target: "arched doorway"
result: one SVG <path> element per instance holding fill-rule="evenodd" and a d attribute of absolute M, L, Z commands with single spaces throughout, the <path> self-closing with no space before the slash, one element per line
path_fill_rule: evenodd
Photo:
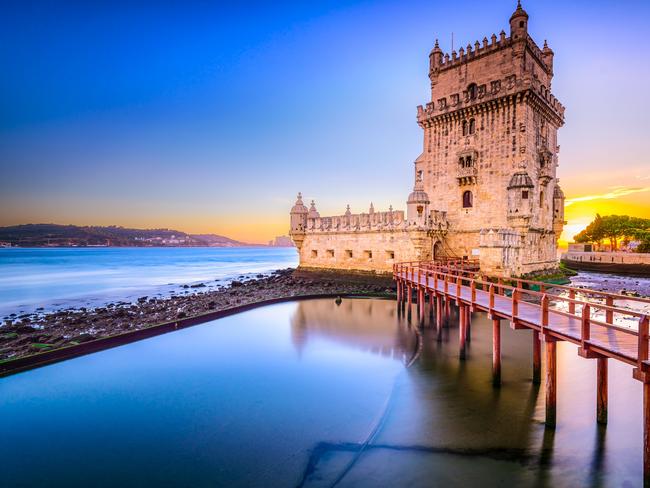
<path fill-rule="evenodd" d="M 433 250 L 433 260 L 437 260 L 442 258 L 443 256 L 443 249 L 442 244 L 439 240 L 434 243 Z"/>

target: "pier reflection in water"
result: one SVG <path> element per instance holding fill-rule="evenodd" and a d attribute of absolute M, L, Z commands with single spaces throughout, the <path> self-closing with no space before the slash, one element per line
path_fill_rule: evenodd
<path fill-rule="evenodd" d="M 3 486 L 507 486 L 639 486 L 641 479 L 641 388 L 625 365 L 610 365 L 609 426 L 600 428 L 595 421 L 595 362 L 579 358 L 570 344 L 558 344 L 559 388 L 556 430 L 548 431 L 544 425 L 544 387 L 532 385 L 532 340 L 529 331 L 514 331 L 502 326 L 502 387 L 491 386 L 491 324 L 483 314 L 474 314 L 467 360 L 458 360 L 458 330 L 455 315 L 439 340 L 427 320 L 421 331 L 399 314 L 394 301 L 367 299 L 319 299 L 272 305 L 169 334 L 10 377 L 0 380 L 0 454 Z"/>

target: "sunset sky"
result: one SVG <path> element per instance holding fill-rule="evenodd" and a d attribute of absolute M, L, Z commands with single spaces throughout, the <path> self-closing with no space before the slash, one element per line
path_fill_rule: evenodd
<path fill-rule="evenodd" d="M 189 232 L 211 232 L 258 243 L 288 232 L 288 212 L 298 191 L 316 201 L 321 214 L 342 213 L 348 202 L 354 211 L 365 211 L 372 200 L 376 209 L 403 208 L 412 184 L 412 163 L 421 151 L 422 133 L 415 121 L 416 106 L 429 101 L 428 56 L 435 39 L 449 52 L 452 31 L 457 47 L 506 29 L 516 1 L 439 2 L 434 0 L 406 2 L 397 1 L 249 2 L 222 7 L 216 2 L 9 2 L 0 7 L 0 225 L 42 222 L 172 228 Z M 650 62 L 650 1 L 611 2 L 599 1 L 556 2 L 524 0 L 531 35 L 541 46 L 546 38 L 555 55 L 553 92 L 566 107 L 566 124 L 560 131 L 559 177 L 567 198 L 565 239 L 573 236 L 599 212 L 650 217 L 650 158 L 648 129 Z"/>

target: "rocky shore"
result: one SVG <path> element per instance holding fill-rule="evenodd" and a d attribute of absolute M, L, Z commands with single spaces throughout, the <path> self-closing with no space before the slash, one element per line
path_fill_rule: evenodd
<path fill-rule="evenodd" d="M 6 316 L 0 328 L 0 361 L 17 358 L 66 346 L 79 344 L 93 340 L 143 328 L 170 321 L 191 317 L 213 311 L 219 311 L 272 299 L 323 294 L 342 294 L 381 295 L 395 293 L 390 278 L 340 276 L 332 273 L 318 274 L 299 272 L 293 269 L 285 269 L 251 279 L 240 278 L 229 285 L 206 291 L 201 290 L 207 286 L 203 283 L 184 286 L 183 294 L 178 294 L 163 298 L 141 297 L 134 303 L 118 302 L 95 308 L 66 309 L 47 313 L 43 311 L 27 314 Z"/>

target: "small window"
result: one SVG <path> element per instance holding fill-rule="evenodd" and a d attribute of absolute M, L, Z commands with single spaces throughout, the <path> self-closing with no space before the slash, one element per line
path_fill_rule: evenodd
<path fill-rule="evenodd" d="M 335 254 L 333 249 L 328 249 L 326 252 L 327 257 L 330 258 L 334 258 Z"/>
<path fill-rule="evenodd" d="M 351 259 L 353 258 L 353 254 L 352 250 L 346 250 L 345 253 L 346 258 Z"/>
<path fill-rule="evenodd" d="M 470 119 L 469 124 L 469 134 L 474 134 L 475 132 L 475 119 Z"/>
<path fill-rule="evenodd" d="M 528 190 L 523 190 L 521 195 L 522 199 L 527 199 L 529 198 L 529 194 Z"/>
<path fill-rule="evenodd" d="M 468 134 L 468 124 L 466 120 L 462 122 L 462 132 L 463 136 L 469 135 Z"/>
<path fill-rule="evenodd" d="M 372 260 L 372 251 L 370 250 L 365 250 L 364 253 L 365 258 L 368 260 Z"/>
<path fill-rule="evenodd" d="M 544 192 L 542 191 L 540 191 L 540 195 L 539 200 L 540 207 L 543 207 L 544 205 Z"/>
<path fill-rule="evenodd" d="M 470 100 L 474 100 L 477 96 L 477 85 L 474 83 L 473 83 L 468 86 L 467 91 L 468 95 Z"/>
<path fill-rule="evenodd" d="M 318 251 L 316 250 L 312 250 L 311 253 L 311 257 L 313 258 L 317 258 L 318 256 Z"/>
<path fill-rule="evenodd" d="M 386 259 L 389 260 L 394 260 L 395 256 L 395 255 L 394 251 L 391 251 L 387 250 L 386 253 Z"/>
<path fill-rule="evenodd" d="M 524 21 L 520 21 L 519 26 L 521 28 L 523 28 L 525 24 Z"/>
<path fill-rule="evenodd" d="M 473 207 L 473 199 L 472 192 L 468 190 L 464 192 L 462 198 L 463 204 L 463 208 L 469 208 Z"/>
<path fill-rule="evenodd" d="M 422 217 L 423 212 L 424 208 L 423 206 L 417 206 L 417 213 L 418 217 Z"/>

